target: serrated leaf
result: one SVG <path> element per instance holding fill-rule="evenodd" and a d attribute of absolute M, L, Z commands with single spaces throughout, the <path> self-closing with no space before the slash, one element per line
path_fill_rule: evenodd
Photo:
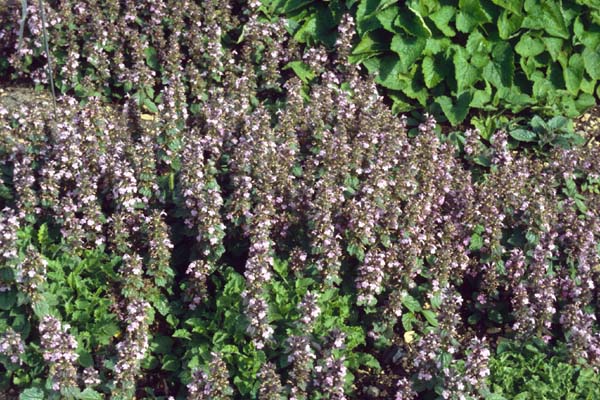
<path fill-rule="evenodd" d="M 493 85 L 499 88 L 502 87 L 509 87 L 512 85 L 514 76 L 514 56 L 510 44 L 506 42 L 500 42 L 495 45 L 492 51 L 492 60 L 483 69 L 483 77 Z"/>
<path fill-rule="evenodd" d="M 564 78 L 566 87 L 569 92 L 574 95 L 578 94 L 582 79 L 583 79 L 584 68 L 584 61 L 582 55 L 576 53 L 571 56 L 568 63 L 568 67 L 563 70 Z"/>
<path fill-rule="evenodd" d="M 19 396 L 19 400 L 43 400 L 44 398 L 44 392 L 39 388 L 28 388 L 30 389 L 25 389 Z"/>
<path fill-rule="evenodd" d="M 101 400 L 104 398 L 102 394 L 90 388 L 87 388 L 75 396 L 79 400 Z"/>
<path fill-rule="evenodd" d="M 427 17 L 432 20 L 435 25 L 444 35 L 448 37 L 452 37 L 456 35 L 456 31 L 449 25 L 449 23 L 455 15 L 455 8 L 451 6 L 443 6 L 438 10 Z"/>
<path fill-rule="evenodd" d="M 582 55 L 586 72 L 587 72 L 590 77 L 595 80 L 600 80 L 600 49 L 594 48 L 586 47 L 583 51 Z"/>
<path fill-rule="evenodd" d="M 398 55 L 400 63 L 400 73 L 406 73 L 411 68 L 421 55 L 426 45 L 426 40 L 419 37 L 411 37 L 398 34 L 393 37 L 390 47 L 392 51 L 393 51 Z"/>
<path fill-rule="evenodd" d="M 436 100 L 442 109 L 449 122 L 454 126 L 460 124 L 466 117 L 468 113 L 469 109 L 469 105 L 472 99 L 472 93 L 468 92 L 464 92 L 458 96 L 456 103 L 453 103 L 451 98 L 447 96 L 439 96 Z"/>
<path fill-rule="evenodd" d="M 399 7 L 388 7 L 381 11 L 376 14 L 376 18 L 383 28 L 384 29 L 390 32 L 396 32 L 398 31 L 394 24 L 394 22 L 398 16 L 399 11 Z"/>
<path fill-rule="evenodd" d="M 531 57 L 536 56 L 544 52 L 545 48 L 544 44 L 541 39 L 532 36 L 528 33 L 525 33 L 520 39 L 515 48 L 516 53 L 524 57 Z"/>
<path fill-rule="evenodd" d="M 381 58 L 377 58 L 373 64 L 376 68 L 377 74 L 375 81 L 387 88 L 395 90 L 401 90 L 405 88 L 408 83 L 404 80 L 401 80 L 400 77 L 403 72 L 402 64 L 397 56 L 393 55 L 387 55 Z"/>
<path fill-rule="evenodd" d="M 483 239 L 479 234 L 475 233 L 473 233 L 470 239 L 469 246 L 469 250 L 473 251 L 477 251 L 481 249 L 483 246 Z"/>
<path fill-rule="evenodd" d="M 430 325 L 437 328 L 438 324 L 437 317 L 436 313 L 431 310 L 422 310 L 421 313 L 425 318 Z"/>
<path fill-rule="evenodd" d="M 474 54 L 484 54 L 486 55 L 490 53 L 492 47 L 489 41 L 477 30 L 469 34 L 466 45 L 466 49 L 472 58 Z"/>
<path fill-rule="evenodd" d="M 401 301 L 404 306 L 410 311 L 414 313 L 414 312 L 418 312 L 421 311 L 421 306 L 419 302 L 419 301 L 409 294 L 405 294 Z"/>
<path fill-rule="evenodd" d="M 553 0 L 546 0 L 541 4 L 542 12 L 541 18 L 543 29 L 552 36 L 560 37 L 564 39 L 569 39 L 570 37 L 569 31 L 567 25 L 561 12 L 562 7 L 559 3 Z M 535 15 L 534 18 L 540 18 L 540 15 Z"/>
<path fill-rule="evenodd" d="M 353 55 L 363 55 L 367 54 L 370 55 L 379 53 L 382 51 L 387 49 L 386 43 L 381 39 L 381 35 L 374 32 L 369 32 L 361 38 L 360 42 L 356 45 L 352 52 Z"/>
<path fill-rule="evenodd" d="M 524 142 L 532 142 L 536 141 L 537 137 L 537 135 L 533 132 L 528 130 L 522 129 L 517 129 L 509 131 L 509 135 L 515 139 L 516 140 Z"/>
<path fill-rule="evenodd" d="M 521 15 L 521 13 L 523 9 L 523 0 L 492 0 L 493 3 L 517 15 Z"/>
<path fill-rule="evenodd" d="M 457 91 L 462 92 L 472 86 L 477 81 L 480 76 L 479 70 L 470 64 L 467 59 L 468 55 L 467 50 L 461 47 L 456 47 L 453 58 L 453 61 L 455 69 L 455 76 L 457 84 Z"/>
<path fill-rule="evenodd" d="M 476 0 L 459 0 L 459 11 L 456 18 L 456 28 L 463 33 L 469 33 L 476 27 L 485 23 L 491 22 L 491 18 L 483 8 L 480 1 Z"/>
<path fill-rule="evenodd" d="M 438 84 L 443 80 L 443 75 L 439 72 L 443 70 L 440 65 L 436 65 L 436 61 L 433 57 L 428 56 L 424 57 L 421 65 L 425 84 L 430 89 L 434 87 Z"/>
<path fill-rule="evenodd" d="M 313 79 L 314 79 L 315 75 L 314 71 L 311 70 L 309 66 L 305 63 L 301 61 L 293 61 L 288 63 L 284 69 L 288 69 L 291 68 L 294 72 L 303 82 L 307 83 Z"/>
<path fill-rule="evenodd" d="M 523 17 L 519 15 L 512 14 L 506 10 L 503 10 L 498 19 L 497 23 L 498 27 L 499 35 L 501 39 L 506 40 L 510 38 L 514 33 L 518 31 L 521 26 L 523 22 Z"/>
<path fill-rule="evenodd" d="M 152 47 L 148 47 L 144 49 L 144 57 L 145 55 L 146 64 L 153 70 L 158 71 L 160 68 L 157 51 Z"/>
<path fill-rule="evenodd" d="M 407 331 L 408 331 L 412 330 L 413 324 L 413 323 L 417 321 L 417 319 L 414 314 L 409 312 L 410 313 L 404 313 L 402 316 L 401 320 L 403 328 Z"/>
<path fill-rule="evenodd" d="M 550 55 L 553 61 L 558 61 L 563 46 L 564 40 L 559 38 L 544 36 L 543 35 L 542 40 L 546 49 Z"/>
<path fill-rule="evenodd" d="M 451 48 L 452 43 L 449 39 L 444 37 L 442 38 L 435 38 L 431 37 L 426 40 L 426 44 L 425 48 L 423 52 L 424 55 L 433 55 L 445 52 L 450 46 Z"/>
<path fill-rule="evenodd" d="M 432 36 L 431 31 L 423 19 L 423 17 L 414 9 L 409 6 L 405 9 L 401 10 L 398 16 L 394 22 L 394 25 L 404 30 L 407 34 L 415 36 L 422 38 L 427 38 Z"/>

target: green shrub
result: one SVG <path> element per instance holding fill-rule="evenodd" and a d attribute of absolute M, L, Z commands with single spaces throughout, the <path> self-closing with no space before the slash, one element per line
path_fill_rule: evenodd
<path fill-rule="evenodd" d="M 289 0 L 271 0 L 266 2 L 271 12 L 285 14 L 291 18 L 290 27 L 297 40 L 308 42 L 318 40 L 329 45 L 334 39 L 334 23 L 345 6 L 354 11 L 359 38 L 351 57 L 352 61 L 361 63 L 377 77 L 376 82 L 386 88 L 396 113 L 423 107 L 437 115 L 444 115 L 453 126 L 462 123 L 469 113 L 498 111 L 516 113 L 529 109 L 546 114 L 560 113 L 570 117 L 578 115 L 594 104 L 600 93 L 600 8 L 599 2 L 542 0 L 454 0 L 448 1 L 414 0 L 403 2 L 384 0 L 333 1 L 329 2 Z"/>

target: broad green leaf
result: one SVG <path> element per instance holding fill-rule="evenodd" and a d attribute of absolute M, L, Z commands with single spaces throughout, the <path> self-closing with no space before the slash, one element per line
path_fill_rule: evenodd
<path fill-rule="evenodd" d="M 435 57 L 426 56 L 423 60 L 421 65 L 425 84 L 430 89 L 434 87 L 442 81 L 444 76 L 439 72 L 444 71 L 441 65 L 437 65 Z"/>
<path fill-rule="evenodd" d="M 301 61 L 292 61 L 287 64 L 284 69 L 289 69 L 291 68 L 294 72 L 303 82 L 307 83 L 315 78 L 315 74 L 310 68 L 307 64 Z"/>
<path fill-rule="evenodd" d="M 390 89 L 401 90 L 405 88 L 408 83 L 407 81 L 400 78 L 403 73 L 402 65 L 398 57 L 394 55 L 387 55 L 381 58 L 374 59 L 377 70 L 377 75 L 375 79 L 376 82 Z"/>
<path fill-rule="evenodd" d="M 412 71 L 416 71 L 419 65 L 415 64 L 411 71 L 410 75 L 406 76 L 407 83 L 403 89 L 404 94 L 409 97 L 416 100 L 424 107 L 428 104 L 427 103 L 429 93 L 426 87 L 418 79 L 414 79 L 415 73 Z"/>
<path fill-rule="evenodd" d="M 457 83 L 457 89 L 459 93 L 469 88 L 477 81 L 480 76 L 478 69 L 471 65 L 467 60 L 468 54 L 467 50 L 461 47 L 457 47 L 454 54 L 453 61 L 455 69 L 455 76 Z"/>
<path fill-rule="evenodd" d="M 287 14 L 293 12 L 302 8 L 312 3 L 314 1 L 310 0 L 287 0 L 285 4 L 283 11 L 283 13 Z"/>
<path fill-rule="evenodd" d="M 401 9 L 399 14 L 395 21 L 395 25 L 404 30 L 407 34 L 423 38 L 431 37 L 432 35 L 431 31 L 423 19 L 423 17 L 414 9 L 409 6 L 405 9 Z"/>
<path fill-rule="evenodd" d="M 312 40 L 316 37 L 317 31 L 317 20 L 316 15 L 312 15 L 309 19 L 306 20 L 294 34 L 294 39 L 301 43 L 306 43 Z"/>
<path fill-rule="evenodd" d="M 542 40 L 553 61 L 556 62 L 559 58 L 560 53 L 562 49 L 564 41 L 563 39 L 553 37 L 543 36 Z"/>
<path fill-rule="evenodd" d="M 148 47 L 144 49 L 144 53 L 147 65 L 153 70 L 158 71 L 160 68 L 160 63 L 159 63 L 157 51 L 152 47 Z"/>
<path fill-rule="evenodd" d="M 422 309 L 421 313 L 425 318 L 431 326 L 436 327 L 438 326 L 437 316 L 436 313 L 431 310 Z"/>
<path fill-rule="evenodd" d="M 594 95 L 594 90 L 596 86 L 597 82 L 597 80 L 591 79 L 587 79 L 589 78 L 585 75 L 581 83 L 580 88 L 582 92 Z"/>
<path fill-rule="evenodd" d="M 503 10 L 498 19 L 498 27 L 499 35 L 501 39 L 506 40 L 510 38 L 514 33 L 518 31 L 521 26 L 523 22 L 523 17 L 519 15 L 512 14 L 506 10 Z"/>
<path fill-rule="evenodd" d="M 516 53 L 524 57 L 531 57 L 536 56 L 542 53 L 545 49 L 544 43 L 539 38 L 533 37 L 528 33 L 525 33 L 520 39 L 515 48 Z"/>
<path fill-rule="evenodd" d="M 19 396 L 19 400 L 43 400 L 44 398 L 44 392 L 39 388 L 28 388 L 30 389 L 25 389 Z"/>
<path fill-rule="evenodd" d="M 517 15 L 521 15 L 521 13 L 523 9 L 523 0 L 492 0 L 493 3 Z"/>
<path fill-rule="evenodd" d="M 584 71 L 584 61 L 582 55 L 576 53 L 571 56 L 568 63 L 568 67 L 563 71 L 564 75 L 565 84 L 567 89 L 571 94 L 576 95 L 579 91 Z"/>
<path fill-rule="evenodd" d="M 466 45 L 466 48 L 471 57 L 476 54 L 484 54 L 486 55 L 490 53 L 492 46 L 490 42 L 477 30 L 469 34 Z"/>
<path fill-rule="evenodd" d="M 499 42 L 494 47 L 492 54 L 492 61 L 483 68 L 483 77 L 496 87 L 509 87 L 513 84 L 514 70 L 514 56 L 510 44 L 506 42 Z"/>
<path fill-rule="evenodd" d="M 440 9 L 433 13 L 428 16 L 433 22 L 438 29 L 447 37 L 452 37 L 456 35 L 456 31 L 449 25 L 449 23 L 455 15 L 455 8 L 450 6 L 442 6 Z"/>
<path fill-rule="evenodd" d="M 419 302 L 414 297 L 409 294 L 406 294 L 402 299 L 402 303 L 409 311 L 414 312 L 412 313 L 421 311 L 421 306 Z"/>
<path fill-rule="evenodd" d="M 584 45 L 593 49 L 600 47 L 600 30 L 596 29 L 592 31 L 592 30 L 586 28 L 581 20 L 579 15 L 575 20 L 573 26 L 573 31 L 576 37 L 580 43 Z"/>
<path fill-rule="evenodd" d="M 570 39 L 570 34 L 567 25 L 561 12 L 561 4 L 553 0 L 547 0 L 541 3 L 542 13 L 541 18 L 543 22 L 543 29 L 552 36 L 560 37 L 564 39 Z M 541 16 L 534 16 L 538 18 Z"/>
<path fill-rule="evenodd" d="M 362 0 L 359 4 L 356 13 L 356 24 L 357 30 L 360 35 L 361 36 L 370 31 L 372 31 L 380 28 L 381 24 L 376 17 L 375 14 L 376 9 L 379 2 L 375 0 Z"/>
<path fill-rule="evenodd" d="M 485 23 L 491 22 L 491 18 L 483 8 L 480 1 L 476 0 L 459 0 L 459 11 L 456 18 L 456 28 L 463 33 L 469 33 L 476 27 Z"/>
<path fill-rule="evenodd" d="M 376 19 L 381 25 L 384 29 L 390 32 L 398 32 L 398 29 L 395 27 L 394 22 L 398 16 L 399 11 L 399 7 L 388 7 L 381 11 L 376 14 Z"/>
<path fill-rule="evenodd" d="M 387 46 L 382 37 L 374 32 L 369 32 L 362 37 L 360 42 L 354 47 L 352 54 L 355 55 L 371 55 L 379 53 L 384 50 L 386 50 Z"/>
<path fill-rule="evenodd" d="M 594 48 L 586 47 L 583 51 L 582 56 L 585 68 L 586 71 L 591 78 L 595 80 L 600 80 L 600 48 Z"/>
<path fill-rule="evenodd" d="M 516 140 L 524 142 L 533 142 L 537 139 L 537 135 L 533 132 L 528 130 L 522 129 L 516 129 L 514 130 L 510 130 L 508 134 Z"/>
<path fill-rule="evenodd" d="M 468 113 L 470 103 L 472 99 L 472 94 L 469 92 L 462 92 L 458 97 L 455 104 L 450 97 L 446 96 L 441 96 L 436 99 L 437 103 L 439 104 L 448 120 L 453 126 L 460 124 L 466 117 Z"/>
<path fill-rule="evenodd" d="M 426 41 L 426 45 L 423 51 L 423 55 L 433 55 L 441 53 L 446 51 L 453 43 L 447 37 L 439 38 L 430 37 Z"/>
<path fill-rule="evenodd" d="M 102 394 L 90 388 L 87 388 L 75 396 L 79 400 L 101 400 L 105 397 Z"/>
<path fill-rule="evenodd" d="M 426 40 L 419 37 L 406 36 L 398 34 L 393 37 L 390 48 L 399 56 L 401 71 L 402 73 L 406 73 L 420 57 L 426 45 Z"/>

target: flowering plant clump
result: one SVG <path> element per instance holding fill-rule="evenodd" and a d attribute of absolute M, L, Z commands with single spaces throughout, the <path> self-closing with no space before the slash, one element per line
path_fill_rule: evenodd
<path fill-rule="evenodd" d="M 303 47 L 289 37 L 282 21 L 270 21 L 259 1 L 77 1 L 44 1 L 60 97 L 55 112 L 46 97 L 0 95 L 0 390 L 26 398 L 121 399 L 478 399 L 501 394 L 493 383 L 505 340 L 524 346 L 562 346 L 565 363 L 596 375 L 600 366 L 599 296 L 600 272 L 600 145 L 592 140 L 585 146 L 553 147 L 535 157 L 501 130 L 486 139 L 473 129 L 445 136 L 429 114 L 411 132 L 408 118 L 394 116 L 372 79 L 346 59 L 353 49 L 355 24 L 350 15 L 327 15 L 340 22 L 334 49 Z M 37 7 L 30 4 L 24 43 L 18 48 L 18 9 L 0 9 L 0 68 L 14 78 L 46 84 Z"/>

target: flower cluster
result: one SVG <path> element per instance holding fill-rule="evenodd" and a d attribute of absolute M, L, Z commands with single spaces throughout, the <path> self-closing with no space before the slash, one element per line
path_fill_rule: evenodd
<path fill-rule="evenodd" d="M 22 338 L 20 334 L 16 332 L 11 328 L 8 328 L 0 337 L 0 355 L 8 358 L 11 363 L 21 365 L 22 363 L 21 357 L 25 351 L 25 346 Z"/>
<path fill-rule="evenodd" d="M 232 389 L 229 384 L 229 373 L 226 365 L 219 353 L 213 353 L 209 366 L 208 373 L 200 369 L 193 373 L 192 380 L 187 386 L 189 394 L 187 399 L 194 400 L 226 400 L 231 399 Z"/>
<path fill-rule="evenodd" d="M 52 380 L 52 390 L 59 391 L 69 388 L 77 387 L 77 370 L 76 363 L 79 357 L 76 351 L 78 346 L 77 341 L 69 332 L 70 326 L 62 323 L 55 317 L 47 315 L 41 319 L 39 328 L 44 360 L 49 364 L 49 376 Z"/>

